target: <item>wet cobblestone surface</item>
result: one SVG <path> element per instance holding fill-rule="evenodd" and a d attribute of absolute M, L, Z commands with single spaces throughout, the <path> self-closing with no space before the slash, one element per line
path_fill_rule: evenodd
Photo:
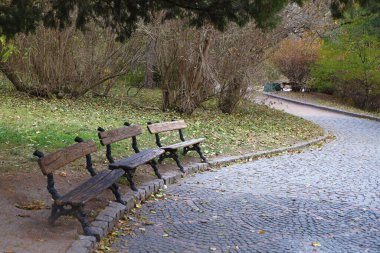
<path fill-rule="evenodd" d="M 290 154 L 223 168 L 213 172 L 202 173 L 186 179 L 179 185 L 170 186 L 167 191 L 168 199 L 145 204 L 138 214 L 150 220 L 154 225 L 144 226 L 145 230 L 135 229 L 133 235 L 124 237 L 112 247 L 120 252 L 127 248 L 129 252 L 380 252 L 380 123 L 373 121 L 324 112 L 317 109 L 308 108 L 300 110 L 291 106 L 289 110 L 317 123 L 323 127 L 333 131 L 337 139 L 318 150 L 312 150 L 297 154 Z"/>

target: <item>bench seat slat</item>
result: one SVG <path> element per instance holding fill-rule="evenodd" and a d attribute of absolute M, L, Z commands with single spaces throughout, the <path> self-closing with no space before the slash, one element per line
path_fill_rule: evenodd
<path fill-rule="evenodd" d="M 133 169 L 140 165 L 144 164 L 149 161 L 164 153 L 164 150 L 160 149 L 146 149 L 129 157 L 119 160 L 109 165 L 111 169 L 116 168 L 129 169 Z"/>
<path fill-rule="evenodd" d="M 154 134 L 157 133 L 165 132 L 175 130 L 183 129 L 187 127 L 187 125 L 184 120 L 178 120 L 180 121 L 176 121 L 157 123 L 151 124 L 147 126 L 150 133 Z"/>
<path fill-rule="evenodd" d="M 116 182 L 118 178 L 125 174 L 123 170 L 104 170 L 89 179 L 60 198 L 60 199 L 56 200 L 57 204 L 61 204 L 69 203 L 75 205 L 80 205 L 85 203 L 96 196 Z"/>
<path fill-rule="evenodd" d="M 181 142 L 177 143 L 162 147 L 161 148 L 165 150 L 175 150 L 186 147 L 192 145 L 200 143 L 204 141 L 206 139 L 204 138 L 197 138 L 199 139 L 194 139 Z"/>

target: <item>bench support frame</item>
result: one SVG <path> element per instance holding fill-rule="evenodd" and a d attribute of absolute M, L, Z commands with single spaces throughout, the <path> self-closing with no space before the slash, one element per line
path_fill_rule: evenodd
<path fill-rule="evenodd" d="M 134 182 L 133 179 L 136 169 L 136 168 L 132 169 L 124 169 L 126 178 L 129 183 L 130 187 L 133 191 L 138 191 Z M 147 164 L 151 166 L 157 178 L 162 179 L 162 177 L 158 170 L 157 165 L 157 163 L 154 159 L 146 163 Z M 106 147 L 106 157 L 110 164 L 114 163 L 115 161 L 112 155 L 112 151 L 111 144 L 107 144 Z M 135 153 L 140 153 L 140 150 L 139 150 L 136 136 L 132 136 L 132 147 Z M 101 127 L 98 127 L 98 131 L 101 132 L 105 132 L 105 129 Z M 128 127 L 132 125 L 129 122 L 125 122 L 124 125 Z M 100 139 L 100 134 L 99 137 Z"/>
<path fill-rule="evenodd" d="M 162 163 L 163 159 L 170 158 L 174 160 L 179 168 L 181 172 L 185 173 L 184 167 L 182 165 L 177 154 L 177 150 L 165 150 L 165 153 L 159 156 L 158 163 Z M 183 148 L 182 154 L 185 155 L 189 152 L 192 151 L 196 151 L 199 155 L 202 161 L 206 163 L 208 161 L 207 160 L 203 154 L 199 145 L 199 143 L 198 143 Z M 157 146 L 161 148 L 163 147 L 163 146 L 160 139 L 159 133 L 155 133 L 155 141 Z M 179 137 L 182 142 L 186 141 L 185 137 L 184 136 L 183 129 L 178 129 Z M 153 122 L 149 122 L 146 124 L 151 125 L 152 123 Z M 172 119 L 172 121 L 177 121 L 174 119 Z"/>
<path fill-rule="evenodd" d="M 185 173 L 184 167 L 182 165 L 176 152 L 176 150 L 172 150 L 168 151 L 165 150 L 165 151 L 166 152 L 159 156 L 159 158 L 158 162 L 161 163 L 164 159 L 169 158 L 173 159 L 175 161 L 181 172 Z"/>

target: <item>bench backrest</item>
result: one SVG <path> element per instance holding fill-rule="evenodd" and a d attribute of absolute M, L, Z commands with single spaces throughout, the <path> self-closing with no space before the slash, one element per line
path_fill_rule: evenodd
<path fill-rule="evenodd" d="M 170 131 L 183 129 L 187 127 L 187 126 L 184 120 L 179 120 L 177 121 L 166 122 L 158 123 L 148 124 L 148 129 L 151 134 L 156 134 L 158 133 Z"/>
<path fill-rule="evenodd" d="M 132 137 L 142 134 L 142 130 L 140 125 L 131 125 L 124 127 L 120 128 L 102 132 L 100 131 L 98 134 L 100 141 L 102 145 L 108 145 L 121 140 Z"/>
<path fill-rule="evenodd" d="M 39 158 L 38 163 L 41 170 L 44 175 L 47 175 L 72 162 L 82 157 L 90 154 L 96 151 L 96 145 L 94 141 L 90 140 L 82 142 L 73 145 L 61 150 L 51 153 Z"/>

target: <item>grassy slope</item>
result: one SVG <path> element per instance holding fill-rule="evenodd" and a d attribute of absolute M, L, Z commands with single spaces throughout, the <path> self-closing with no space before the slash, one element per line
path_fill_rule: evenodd
<path fill-rule="evenodd" d="M 355 113 L 371 115 L 376 117 L 380 117 L 380 111 L 376 112 L 371 112 L 359 109 L 352 106 L 345 101 L 334 96 L 320 93 L 309 92 L 305 93 L 295 92 L 283 92 L 279 93 L 276 94 L 283 96 L 284 96 L 295 99 L 304 100 L 304 101 L 314 103 L 325 106 L 334 107 L 343 110 Z"/>
<path fill-rule="evenodd" d="M 73 139 L 77 136 L 87 139 L 94 139 L 97 143 L 97 127 L 99 126 L 109 129 L 121 127 L 126 119 L 132 123 L 144 125 L 144 129 L 147 121 L 166 121 L 174 118 L 187 120 L 189 127 L 185 133 L 187 138 L 206 136 L 207 140 L 203 145 L 203 149 L 207 156 L 231 154 L 264 150 L 285 146 L 321 135 L 322 131 L 319 127 L 302 119 L 259 105 L 254 105 L 247 102 L 242 105 L 238 113 L 234 115 L 226 115 L 217 110 L 214 102 L 209 102 L 191 116 L 182 115 L 171 112 L 162 113 L 159 109 L 161 97 L 159 90 L 143 90 L 135 97 L 126 97 L 126 88 L 120 87 L 114 91 L 111 98 L 86 98 L 75 100 L 64 99 L 60 100 L 55 99 L 49 100 L 28 97 L 22 94 L 17 93 L 8 86 L 3 84 L 0 89 L 0 172 L 16 168 L 21 169 L 28 169 L 33 161 L 32 152 L 36 149 L 49 152 L 73 143 Z M 143 148 L 155 146 L 154 137 L 145 132 L 138 138 L 139 146 Z M 129 140 L 115 146 L 116 155 L 131 152 Z M 104 149 L 99 144 L 98 159 L 104 159 Z M 170 137 L 163 138 L 163 142 L 170 142 Z"/>

